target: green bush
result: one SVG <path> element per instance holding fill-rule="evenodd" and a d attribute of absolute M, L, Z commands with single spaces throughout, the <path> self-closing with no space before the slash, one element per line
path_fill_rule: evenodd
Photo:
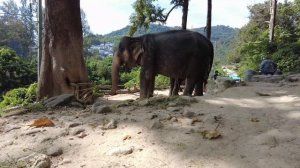
<path fill-rule="evenodd" d="M 111 80 L 112 62 L 112 57 L 107 57 L 103 59 L 101 59 L 98 57 L 89 57 L 86 62 L 89 77 L 93 83 L 97 84 L 108 85 L 106 84 L 111 84 Z"/>
<path fill-rule="evenodd" d="M 158 89 L 164 89 L 169 88 L 170 84 L 170 78 L 162 75 L 158 75 L 157 77 L 156 75 L 155 84 L 155 88 Z"/>
<path fill-rule="evenodd" d="M 23 105 L 21 106 L 27 105 L 36 101 L 36 97 L 37 85 L 35 82 L 34 84 L 32 84 L 27 88 L 19 88 L 13 89 L 7 92 L 3 97 L 3 101 L 1 102 L 0 103 L 0 108 L 4 109 L 18 105 Z"/>
<path fill-rule="evenodd" d="M 16 53 L 12 50 L 8 48 L 0 48 L 0 94 L 2 94 L 5 92 L 14 88 L 23 87 L 32 83 L 36 81 L 36 66 L 35 62 L 31 62 L 23 59 L 16 55 Z"/>

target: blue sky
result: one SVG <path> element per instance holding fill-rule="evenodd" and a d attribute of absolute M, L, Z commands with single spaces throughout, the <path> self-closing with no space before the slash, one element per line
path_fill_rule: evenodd
<path fill-rule="evenodd" d="M 81 0 L 81 7 L 85 12 L 91 29 L 93 33 L 102 34 L 106 34 L 112 31 L 120 29 L 124 27 L 129 24 L 129 18 L 133 11 L 132 5 L 135 0 Z M 233 27 L 239 28 L 246 24 L 248 21 L 249 12 L 248 11 L 247 6 L 252 5 L 256 3 L 260 3 L 266 0 L 212 0 L 213 2 L 212 25 L 227 25 Z M 188 28 L 194 28 L 201 27 L 205 26 L 206 18 L 207 0 L 190 0 L 188 20 Z M 168 26 L 181 26 L 181 8 L 178 8 L 171 13 L 166 24 Z M 158 0 L 157 3 L 167 11 L 171 8 L 170 4 L 170 0 Z M 4 0 L 0 0 L 0 5 Z M 20 2 L 20 0 L 15 0 L 15 2 Z M 284 0 L 279 0 L 279 2 L 284 2 Z"/>
<path fill-rule="evenodd" d="M 122 28 L 129 24 L 129 17 L 133 12 L 132 5 L 135 0 L 81 0 L 81 6 L 86 13 L 92 32 L 100 34 L 105 34 L 118 29 Z M 233 27 L 239 28 L 246 24 L 248 21 L 249 12 L 248 11 L 247 6 L 252 5 L 256 3 L 264 2 L 266 0 L 213 0 L 212 25 L 227 25 Z M 188 28 L 193 28 L 205 26 L 206 22 L 206 16 L 207 0 L 190 0 L 188 22 Z M 167 22 L 167 26 L 180 26 L 182 13 L 180 7 L 174 11 L 170 15 Z M 170 0 L 158 0 L 159 5 L 164 8 L 168 11 L 171 7 L 169 4 Z M 283 2 L 285 0 L 279 0 L 279 2 Z"/>

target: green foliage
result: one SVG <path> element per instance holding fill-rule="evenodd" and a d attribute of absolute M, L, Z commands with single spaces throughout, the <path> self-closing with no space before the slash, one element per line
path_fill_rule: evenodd
<path fill-rule="evenodd" d="M 274 60 L 278 64 L 278 68 L 283 72 L 300 72 L 300 45 L 299 41 L 300 37 L 300 30 L 299 13 L 300 5 L 297 0 L 296 2 L 287 2 L 278 4 L 277 20 L 277 24 L 275 28 L 275 39 L 273 43 L 269 43 L 268 34 L 269 33 L 268 26 L 265 21 L 269 19 L 268 3 L 256 4 L 249 8 L 250 12 L 250 21 L 246 26 L 241 29 L 233 44 L 231 46 L 233 49 L 227 56 L 230 62 L 239 63 L 239 75 L 244 75 L 244 72 L 249 69 L 258 70 L 260 64 L 264 57 L 268 57 Z"/>
<path fill-rule="evenodd" d="M 25 86 L 36 81 L 36 64 L 22 59 L 22 58 L 18 57 L 14 51 L 10 49 L 6 48 L 0 48 L 0 94 L 11 89 Z"/>
<path fill-rule="evenodd" d="M 139 88 L 140 84 L 140 72 L 141 68 L 139 67 L 133 69 L 129 72 L 131 73 L 122 73 L 120 79 L 122 84 L 123 82 L 125 87 L 125 88 L 129 89 L 134 88 Z"/>
<path fill-rule="evenodd" d="M 155 22 L 159 19 L 163 20 L 165 19 L 165 15 L 163 13 L 164 9 L 163 9 L 159 6 L 157 6 L 153 4 L 156 0 L 136 0 L 133 5 L 133 7 L 135 11 L 130 17 L 131 27 L 129 33 L 130 37 L 131 36 L 139 29 L 137 28 L 144 28 L 147 30 L 149 27 L 150 23 Z"/>
<path fill-rule="evenodd" d="M 7 92 L 3 97 L 4 98 L 2 102 L 0 104 L 0 108 L 6 108 L 14 106 L 23 104 L 25 101 L 27 90 L 26 88 L 16 88 L 18 89 L 14 89 Z"/>
<path fill-rule="evenodd" d="M 111 74 L 112 68 L 111 70 L 112 64 L 112 57 L 107 57 L 103 59 L 101 59 L 98 57 L 89 57 L 86 62 L 88 71 L 89 77 L 95 84 L 100 84 L 104 85 L 111 84 Z"/>
<path fill-rule="evenodd" d="M 1 102 L 0 103 L 0 108 L 4 108 L 3 109 L 14 106 L 19 105 L 27 105 L 36 101 L 37 85 L 38 84 L 34 83 L 27 88 L 19 88 L 13 89 L 7 92 L 3 97 L 3 101 Z"/>
<path fill-rule="evenodd" d="M 158 75 L 157 77 L 156 75 L 155 82 L 155 88 L 158 89 L 165 89 L 169 88 L 170 84 L 170 78 L 162 75 Z"/>

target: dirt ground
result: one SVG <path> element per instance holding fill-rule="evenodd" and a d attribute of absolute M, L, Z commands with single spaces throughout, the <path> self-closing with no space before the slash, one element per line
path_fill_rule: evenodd
<path fill-rule="evenodd" d="M 198 103 L 193 103 L 189 106 L 140 106 L 130 105 L 116 108 L 111 112 L 104 114 L 93 113 L 90 106 L 85 109 L 79 108 L 63 108 L 41 112 L 37 112 L 4 118 L 0 118 L 0 164 L 16 163 L 18 159 L 33 153 L 44 153 L 50 155 L 51 167 L 74 168 L 84 167 L 89 168 L 97 168 L 102 167 L 109 168 L 122 167 L 127 168 L 131 167 L 144 168 L 185 168 L 189 167 L 200 168 L 300 168 L 300 81 L 276 83 L 251 82 L 244 86 L 232 87 L 216 94 L 206 94 L 202 97 L 195 97 Z M 107 96 L 100 101 L 104 104 L 115 104 L 128 99 L 136 99 L 138 94 L 125 95 Z M 36 118 L 47 117 L 55 123 L 54 127 L 33 128 L 29 126 Z M 104 129 L 103 125 L 113 119 L 116 127 Z M 205 132 L 210 132 L 210 130 L 217 134 L 210 139 L 204 139 Z M 155 92 L 166 95 L 168 91 Z M 58 149 L 58 154 L 48 154 Z"/>

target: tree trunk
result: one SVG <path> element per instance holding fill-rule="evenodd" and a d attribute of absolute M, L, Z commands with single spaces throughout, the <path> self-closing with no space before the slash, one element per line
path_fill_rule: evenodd
<path fill-rule="evenodd" d="M 73 93 L 74 90 L 70 83 L 85 83 L 89 82 L 88 75 L 83 57 L 83 46 L 82 27 L 80 15 L 80 0 L 45 0 L 45 33 L 43 51 L 43 55 L 41 63 L 40 77 L 38 91 L 38 95 L 39 99 L 46 97 L 51 97 L 66 93 Z"/>
<path fill-rule="evenodd" d="M 277 6 L 277 0 L 270 0 L 270 15 L 269 30 L 269 41 L 271 44 L 274 40 L 274 33 L 275 21 Z"/>
<path fill-rule="evenodd" d="M 206 36 L 210 41 L 211 39 L 211 22 L 212 8 L 212 0 L 208 0 L 207 16 L 206 31 Z"/>
<path fill-rule="evenodd" d="M 189 0 L 184 0 L 183 3 L 183 7 L 182 12 L 183 10 L 182 21 L 182 30 L 186 30 L 187 28 L 187 22 L 188 12 Z"/>

